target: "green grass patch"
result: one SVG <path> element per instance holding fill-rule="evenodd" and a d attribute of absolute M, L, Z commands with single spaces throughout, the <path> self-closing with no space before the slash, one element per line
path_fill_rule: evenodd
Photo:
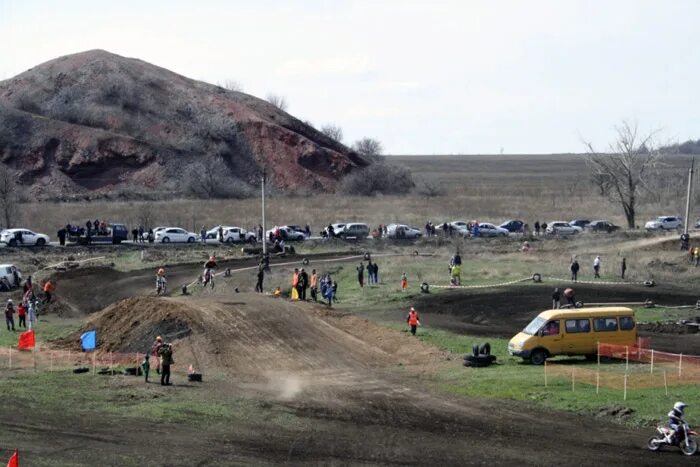
<path fill-rule="evenodd" d="M 78 320 L 58 318 L 57 316 L 40 316 L 39 321 L 34 328 L 35 330 L 37 342 L 40 346 L 49 342 L 52 340 L 63 337 L 77 330 L 81 327 L 82 323 Z M 16 347 L 18 342 L 19 335 L 26 330 L 18 328 L 18 319 L 15 314 L 15 332 L 7 331 L 6 327 L 0 328 L 0 347 Z"/>

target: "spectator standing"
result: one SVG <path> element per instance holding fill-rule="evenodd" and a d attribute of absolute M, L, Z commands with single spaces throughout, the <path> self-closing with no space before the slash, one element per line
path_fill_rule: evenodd
<path fill-rule="evenodd" d="M 263 240 L 263 229 L 261 224 L 259 224 L 257 230 L 257 240 L 260 242 L 264 241 Z"/>
<path fill-rule="evenodd" d="M 150 357 L 147 352 L 144 356 L 144 359 L 141 365 L 146 383 L 149 383 L 148 379 L 150 370 Z"/>
<path fill-rule="evenodd" d="M 12 299 L 8 299 L 5 310 L 5 314 L 7 329 L 9 331 L 15 331 L 14 315 L 15 311 Z"/>
<path fill-rule="evenodd" d="M 338 290 L 338 286 L 337 281 L 333 280 L 332 283 L 331 287 L 332 295 L 333 302 L 337 303 L 338 301 L 337 296 Z"/>
<path fill-rule="evenodd" d="M 200 230 L 200 236 L 201 242 L 202 244 L 206 244 L 206 230 L 205 226 L 202 226 Z"/>
<path fill-rule="evenodd" d="M 404 272 L 403 271 L 400 284 L 402 293 L 403 292 L 406 291 L 408 287 L 408 283 L 406 273 Z"/>
<path fill-rule="evenodd" d="M 377 262 L 373 263 L 373 268 L 374 282 L 375 284 L 379 284 L 379 278 L 378 274 L 379 268 L 378 264 L 376 263 Z"/>
<path fill-rule="evenodd" d="M 25 304 L 20 303 L 17 308 L 18 320 L 18 327 L 22 327 L 26 329 L 27 328 L 26 319 L 26 309 L 24 305 Z"/>
<path fill-rule="evenodd" d="M 318 277 L 315 269 L 312 269 L 312 271 L 310 279 L 310 293 L 311 297 L 314 302 L 317 302 L 318 282 Z"/>
<path fill-rule="evenodd" d="M 306 301 L 306 291 L 309 287 L 309 278 L 304 268 L 301 268 L 299 275 L 299 297 L 301 301 Z"/>
<path fill-rule="evenodd" d="M 547 225 L 546 222 L 542 222 L 540 227 L 543 235 L 547 235 L 546 234 Z"/>
<path fill-rule="evenodd" d="M 260 264 L 257 275 L 257 281 L 255 289 L 255 291 L 259 293 L 263 293 L 264 268 L 264 265 Z"/>
<path fill-rule="evenodd" d="M 536 220 L 534 224 L 534 228 L 536 236 L 539 236 L 540 234 L 540 224 L 538 220 Z"/>
<path fill-rule="evenodd" d="M 570 266 L 571 276 L 571 280 L 575 282 L 577 281 L 577 275 L 579 271 L 580 267 L 580 266 L 578 262 L 574 257 Z"/>
<path fill-rule="evenodd" d="M 552 309 L 559 309 L 560 307 L 561 293 L 559 289 L 560 288 L 555 288 L 552 295 Z"/>
<path fill-rule="evenodd" d="M 92 225 L 93 225 L 91 221 L 89 219 L 86 223 L 87 234 L 89 237 L 90 231 L 91 233 Z"/>
<path fill-rule="evenodd" d="M 372 285 L 374 281 L 373 270 L 373 264 L 370 259 L 369 261 L 368 259 L 367 269 L 366 267 L 367 271 L 368 285 Z"/>
<path fill-rule="evenodd" d="M 298 268 L 295 268 L 293 273 L 292 282 L 292 293 L 291 291 L 292 296 L 292 300 L 298 300 L 300 295 L 299 284 L 299 272 Z"/>
<path fill-rule="evenodd" d="M 32 296 L 32 298 L 28 301 L 27 308 L 28 312 L 29 322 L 28 328 L 31 330 L 36 322 L 37 320 L 37 313 L 36 302 L 37 302 L 36 298 Z"/>
<path fill-rule="evenodd" d="M 223 243 L 224 241 L 224 236 L 223 227 L 221 226 L 219 226 L 218 231 L 218 238 L 220 243 Z"/>
<path fill-rule="evenodd" d="M 680 248 L 682 251 L 686 251 L 689 247 L 689 242 L 690 238 L 689 234 L 685 233 L 682 233 L 680 237 Z"/>
<path fill-rule="evenodd" d="M 596 256 L 593 263 L 594 274 L 594 278 L 600 278 L 600 273 L 601 261 L 600 256 Z"/>
<path fill-rule="evenodd" d="M 156 371 L 159 375 L 160 373 L 160 359 L 159 352 L 163 344 L 161 336 L 157 336 L 151 348 L 151 354 L 156 357 Z"/>
<path fill-rule="evenodd" d="M 623 257 L 622 259 L 621 266 L 621 278 L 623 279 L 625 278 L 625 274 L 627 269 L 626 258 Z"/>
<path fill-rule="evenodd" d="M 356 267 L 357 275 L 357 279 L 360 287 L 363 288 L 364 284 L 364 264 L 362 263 L 358 263 L 360 264 Z"/>
<path fill-rule="evenodd" d="M 143 226 L 144 225 L 140 225 L 138 231 L 138 236 L 139 242 L 143 243 L 145 242 L 144 235 L 145 230 Z"/>
<path fill-rule="evenodd" d="M 139 240 L 139 231 L 137 228 L 133 228 L 131 232 L 132 234 L 133 243 L 137 243 Z"/>
<path fill-rule="evenodd" d="M 57 233 L 58 239 L 59 237 L 59 242 L 60 246 L 65 246 L 66 242 L 67 231 L 65 228 L 61 228 Z"/>
<path fill-rule="evenodd" d="M 310 238 L 311 236 L 311 230 L 309 225 L 308 222 L 305 226 L 305 233 L 307 238 Z"/>
<path fill-rule="evenodd" d="M 160 362 L 161 368 L 161 385 L 171 385 L 170 380 L 170 367 L 174 362 L 173 357 L 172 344 L 168 343 L 164 343 L 158 351 L 158 354 L 161 360 Z"/>

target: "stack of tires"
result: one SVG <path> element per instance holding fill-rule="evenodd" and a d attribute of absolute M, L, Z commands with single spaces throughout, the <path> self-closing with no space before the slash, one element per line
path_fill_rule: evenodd
<path fill-rule="evenodd" d="M 485 343 L 480 346 L 478 344 L 474 344 L 471 355 L 465 355 L 464 360 L 464 367 L 487 367 L 496 362 L 496 357 L 490 354 L 490 343 Z"/>

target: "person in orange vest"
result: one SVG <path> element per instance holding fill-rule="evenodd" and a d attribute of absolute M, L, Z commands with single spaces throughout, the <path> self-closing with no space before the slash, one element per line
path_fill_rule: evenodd
<path fill-rule="evenodd" d="M 318 277 L 315 269 L 312 269 L 312 273 L 310 279 L 310 291 L 311 297 L 315 303 L 317 301 L 318 285 Z"/>
<path fill-rule="evenodd" d="M 402 292 L 406 291 L 408 287 L 408 283 L 406 273 L 404 273 L 406 272 L 402 273 L 401 282 L 401 290 Z"/>
<path fill-rule="evenodd" d="M 414 307 L 411 307 L 406 319 L 407 324 L 410 326 L 410 331 L 412 335 L 416 335 L 417 328 L 420 324 L 420 322 L 418 314 Z"/>
<path fill-rule="evenodd" d="M 47 280 L 44 284 L 43 288 L 44 296 L 44 302 L 42 303 L 46 304 L 50 303 L 52 299 L 52 293 L 53 293 L 55 289 L 55 285 L 50 281 L 52 280 Z"/>

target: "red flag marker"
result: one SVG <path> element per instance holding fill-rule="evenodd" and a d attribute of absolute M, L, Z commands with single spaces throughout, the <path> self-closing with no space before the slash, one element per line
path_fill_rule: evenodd
<path fill-rule="evenodd" d="M 19 460 L 18 451 L 19 450 L 15 449 L 14 453 L 9 460 L 7 464 L 7 467 L 19 467 Z"/>

